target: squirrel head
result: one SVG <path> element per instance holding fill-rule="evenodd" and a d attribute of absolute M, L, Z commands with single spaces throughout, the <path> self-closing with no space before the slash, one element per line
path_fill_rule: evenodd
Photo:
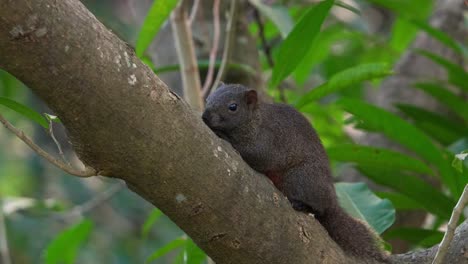
<path fill-rule="evenodd" d="M 219 88 L 208 97 L 206 103 L 206 108 L 202 116 L 202 118 L 206 125 L 212 129 L 217 134 L 229 135 L 230 132 L 235 129 L 244 127 L 249 124 L 257 108 L 258 104 L 257 92 L 239 84 L 222 84 Z"/>

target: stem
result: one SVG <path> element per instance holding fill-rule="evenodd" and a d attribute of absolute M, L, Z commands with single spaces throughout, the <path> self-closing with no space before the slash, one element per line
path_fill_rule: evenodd
<path fill-rule="evenodd" d="M 213 38 L 213 43 L 212 47 L 210 51 L 209 60 L 209 66 L 206 78 L 202 90 L 204 95 L 208 90 L 209 90 L 211 86 L 214 73 L 215 63 L 216 59 L 216 55 L 218 48 L 219 44 L 220 32 L 219 6 L 220 2 L 219 0 L 214 0 L 213 5 L 213 25 L 214 29 Z"/>
<path fill-rule="evenodd" d="M 186 11 L 184 7 L 184 1 L 181 1 L 171 14 L 171 23 L 173 30 L 173 35 L 179 62 L 181 67 L 181 75 L 183 84 L 184 98 L 194 110 L 201 112 L 203 107 L 203 104 L 201 94 L 199 71 L 196 58 L 191 29 L 190 29 Z"/>
<path fill-rule="evenodd" d="M 23 131 L 16 128 L 10 123 L 0 114 L 0 122 L 4 124 L 4 126 L 30 147 L 34 151 L 38 154 L 57 167 L 69 174 L 80 177 L 90 177 L 96 175 L 96 171 L 89 167 L 85 167 L 85 170 L 81 171 L 75 169 L 69 165 L 62 162 L 51 155 L 34 143 L 30 138 L 25 135 Z"/>
<path fill-rule="evenodd" d="M 209 89 L 203 93 L 203 98 L 206 99 L 212 90 L 217 88 L 222 79 L 223 79 L 226 72 L 228 62 L 229 62 L 233 44 L 235 35 L 237 19 L 237 0 L 233 0 L 235 1 L 231 1 L 231 6 L 226 31 L 226 37 L 224 49 L 220 67 L 213 85 L 209 86 Z"/>
<path fill-rule="evenodd" d="M 468 183 L 465 187 L 463 192 L 454 208 L 445 233 L 441 243 L 440 244 L 437 252 L 432 264 L 439 264 L 444 263 L 443 260 L 449 249 L 450 244 L 453 239 L 455 230 L 458 222 L 463 211 L 468 202 Z"/>
<path fill-rule="evenodd" d="M 3 203 L 1 199 L 0 202 L 0 257 L 1 263 L 7 264 L 11 264 L 11 260 L 9 252 L 7 235 L 6 224 L 4 215 L 3 210 Z"/>

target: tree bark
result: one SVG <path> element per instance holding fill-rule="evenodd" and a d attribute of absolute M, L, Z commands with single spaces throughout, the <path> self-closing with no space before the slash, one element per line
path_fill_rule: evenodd
<path fill-rule="evenodd" d="M 285 197 L 263 176 L 253 171 L 228 144 L 215 136 L 176 94 L 170 91 L 167 87 L 151 70 L 135 57 L 133 49 L 110 32 L 77 0 L 44 1 L 26 0 L 1 0 L 0 19 L 0 67 L 8 71 L 26 84 L 58 115 L 67 130 L 75 150 L 84 163 L 96 169 L 103 175 L 123 179 L 132 190 L 159 208 L 190 236 L 204 251 L 218 263 L 373 263 L 373 260 L 350 260 L 330 238 L 320 224 L 309 215 L 294 211 Z"/>

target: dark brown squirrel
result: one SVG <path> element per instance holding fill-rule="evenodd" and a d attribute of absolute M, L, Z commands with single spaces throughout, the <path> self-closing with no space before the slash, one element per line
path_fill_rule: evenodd
<path fill-rule="evenodd" d="M 377 237 L 364 224 L 348 215 L 339 205 L 333 183 L 327 155 L 316 132 L 306 118 L 292 107 L 282 104 L 261 103 L 258 99 L 256 91 L 237 84 L 227 85 L 223 84 L 207 98 L 206 107 L 202 117 L 204 122 L 220 137 L 228 141 L 240 154 L 245 161 L 255 170 L 266 175 L 274 184 L 289 200 L 295 210 L 312 213 L 328 232 L 331 238 L 346 252 L 357 257 L 367 257 L 386 262 L 387 257 L 379 247 Z"/>

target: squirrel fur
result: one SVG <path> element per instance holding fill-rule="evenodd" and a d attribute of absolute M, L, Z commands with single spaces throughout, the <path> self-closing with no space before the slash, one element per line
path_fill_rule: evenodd
<path fill-rule="evenodd" d="M 207 98 L 206 109 L 202 116 L 203 120 L 218 136 L 227 141 L 237 150 L 245 161 L 255 170 L 266 175 L 289 200 L 295 210 L 312 213 L 327 231 L 332 239 L 347 253 L 357 257 L 367 257 L 382 261 L 386 261 L 386 256 L 380 248 L 375 234 L 364 224 L 348 215 L 339 205 L 332 178 L 327 155 L 316 132 L 306 118 L 292 107 L 282 104 L 272 104 L 259 102 L 256 91 L 237 84 L 222 85 Z"/>

